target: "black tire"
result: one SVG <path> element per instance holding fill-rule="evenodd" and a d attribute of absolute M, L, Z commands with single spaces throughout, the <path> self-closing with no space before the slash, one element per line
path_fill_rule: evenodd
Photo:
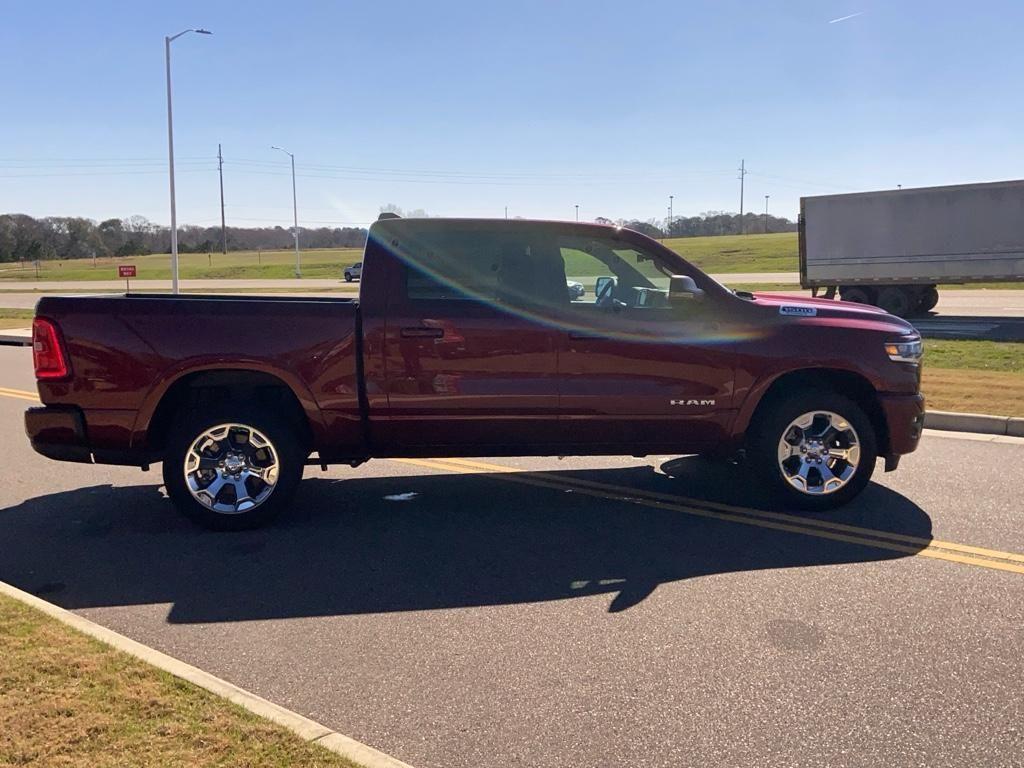
<path fill-rule="evenodd" d="M 878 293 L 877 306 L 889 313 L 901 317 L 907 317 L 917 308 L 918 304 L 912 297 L 909 291 L 899 286 L 887 286 Z"/>
<path fill-rule="evenodd" d="M 768 401 L 759 410 L 748 434 L 747 449 L 748 464 L 783 507 L 814 511 L 824 511 L 844 505 L 860 493 L 870 480 L 874 470 L 877 457 L 876 437 L 869 418 L 857 404 L 848 398 L 826 389 L 810 389 Z M 835 413 L 847 421 L 856 432 L 860 453 L 854 472 L 842 487 L 827 493 L 809 493 L 798 489 L 786 479 L 785 470 L 780 466 L 779 447 L 789 426 L 802 415 L 815 411 Z"/>
<path fill-rule="evenodd" d="M 346 273 L 344 276 L 345 281 L 350 283 L 354 280 L 351 274 Z"/>
<path fill-rule="evenodd" d="M 214 530 L 246 530 L 264 525 L 289 506 L 303 473 L 306 454 L 302 441 L 291 426 L 274 415 L 260 410 L 224 405 L 183 413 L 168 435 L 162 469 L 167 494 L 177 509 L 199 525 Z M 186 459 L 194 443 L 208 430 L 224 424 L 245 425 L 256 430 L 270 442 L 271 456 L 276 456 L 278 468 L 276 482 L 267 496 L 253 507 L 235 512 L 220 512 L 205 505 L 194 497 L 186 479 Z M 261 480 L 244 480 L 248 487 L 265 488 Z M 243 445 L 237 449 L 244 452 L 247 448 Z M 225 498 L 218 492 L 217 499 Z M 227 492 L 229 501 L 233 492 Z M 234 439 L 234 432 L 228 439 Z"/>
<path fill-rule="evenodd" d="M 931 311 L 937 304 L 939 300 L 939 292 L 935 286 L 929 286 L 923 290 L 920 295 L 918 308 L 921 313 L 925 313 Z"/>
<path fill-rule="evenodd" d="M 864 304 L 874 304 L 874 294 L 871 289 L 858 287 L 852 287 L 848 288 L 844 288 L 840 290 L 840 298 L 845 301 Z"/>

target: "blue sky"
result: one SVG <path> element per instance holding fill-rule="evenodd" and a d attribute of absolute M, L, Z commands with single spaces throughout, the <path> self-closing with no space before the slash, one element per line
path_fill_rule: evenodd
<path fill-rule="evenodd" d="M 0 1 L 0 212 L 104 218 L 139 214 L 168 223 L 163 36 L 194 25 L 211 29 L 213 37 L 189 35 L 172 44 L 179 223 L 219 224 L 215 147 L 224 144 L 227 212 L 231 224 L 291 223 L 291 190 L 286 157 L 269 149 L 273 143 L 297 154 L 300 224 L 365 224 L 388 202 L 438 215 L 499 216 L 570 218 L 577 203 L 582 217 L 663 218 L 671 193 L 676 215 L 739 208 L 738 161 L 746 159 L 748 209 L 762 211 L 766 193 L 773 213 L 795 217 L 800 195 L 1024 177 L 1023 4 L 821 0 L 817 2 L 506 2 L 263 2 L 85 3 Z"/>

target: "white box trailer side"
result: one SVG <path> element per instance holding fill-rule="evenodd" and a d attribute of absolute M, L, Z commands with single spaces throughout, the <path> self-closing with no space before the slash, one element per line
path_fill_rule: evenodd
<path fill-rule="evenodd" d="M 837 289 L 843 298 L 874 303 L 902 315 L 932 308 L 937 300 L 936 284 L 1024 280 L 1024 181 L 1001 182 L 810 197 L 801 198 L 800 246 L 800 274 L 803 287 Z"/>

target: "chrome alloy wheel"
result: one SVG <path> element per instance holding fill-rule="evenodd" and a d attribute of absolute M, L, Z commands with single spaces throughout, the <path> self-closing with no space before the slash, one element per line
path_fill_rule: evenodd
<path fill-rule="evenodd" d="M 833 493 L 846 486 L 856 473 L 860 457 L 860 442 L 856 431 L 848 420 L 833 412 L 825 411 L 813 411 L 804 414 L 793 420 L 783 433 L 778 448 L 778 463 L 784 479 L 798 491 L 811 495 L 821 495 Z"/>
<path fill-rule="evenodd" d="M 193 441 L 184 459 L 184 473 L 186 484 L 193 498 L 206 508 L 221 514 L 238 514 L 252 510 L 267 500 L 275 488 L 279 474 L 279 455 L 270 440 L 258 430 L 246 424 L 231 423 L 217 425 L 206 430 Z"/>

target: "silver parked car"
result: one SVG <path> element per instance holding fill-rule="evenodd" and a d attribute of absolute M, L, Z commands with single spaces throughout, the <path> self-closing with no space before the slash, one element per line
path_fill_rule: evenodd
<path fill-rule="evenodd" d="M 362 264 L 363 263 L 359 262 L 344 269 L 343 275 L 346 282 L 351 282 L 354 280 L 360 280 L 361 276 Z"/>

